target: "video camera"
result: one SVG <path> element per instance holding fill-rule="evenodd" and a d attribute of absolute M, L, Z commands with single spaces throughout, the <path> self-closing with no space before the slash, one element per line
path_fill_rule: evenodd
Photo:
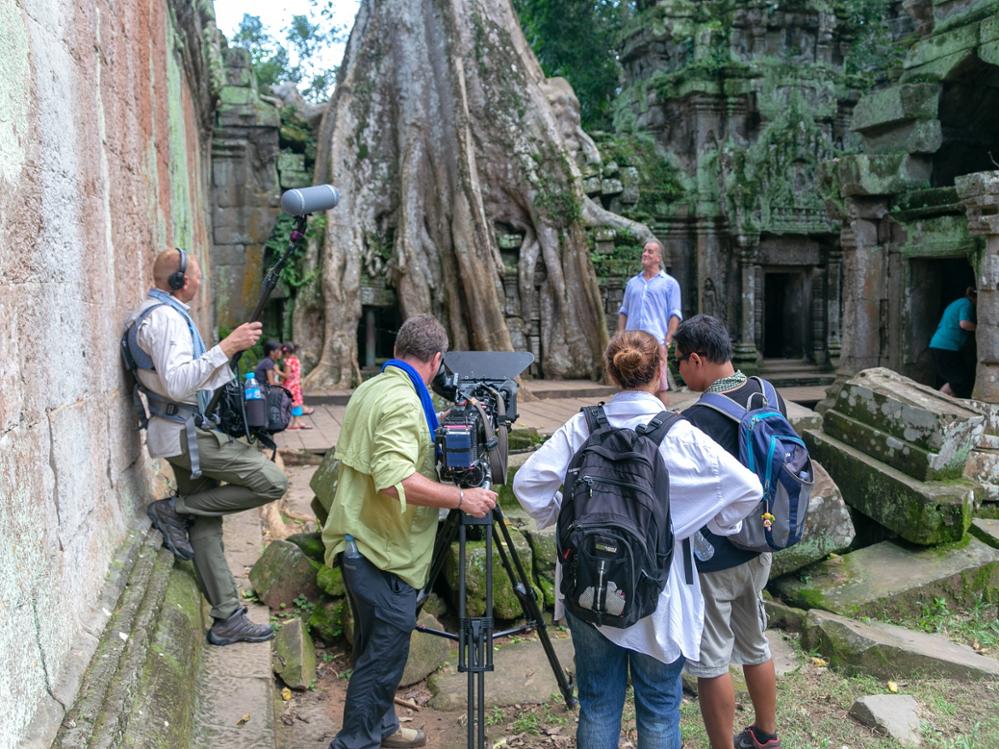
<path fill-rule="evenodd" d="M 439 478 L 463 487 L 503 484 L 506 480 L 509 427 L 517 418 L 517 384 L 513 379 L 533 363 L 533 354 L 526 352 L 456 352 L 446 352 L 440 369 L 432 382 L 433 392 L 456 404 L 443 415 L 436 436 Z"/>

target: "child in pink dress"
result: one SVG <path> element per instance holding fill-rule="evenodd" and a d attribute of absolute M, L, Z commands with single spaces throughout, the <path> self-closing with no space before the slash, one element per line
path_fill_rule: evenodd
<path fill-rule="evenodd" d="M 288 428 L 292 430 L 301 429 L 311 429 L 311 426 L 302 423 L 301 416 L 313 413 L 313 409 L 305 410 L 301 381 L 301 365 L 296 353 L 296 345 L 292 342 L 287 342 L 282 345 L 285 381 L 281 384 L 292 394 L 292 421 Z"/>

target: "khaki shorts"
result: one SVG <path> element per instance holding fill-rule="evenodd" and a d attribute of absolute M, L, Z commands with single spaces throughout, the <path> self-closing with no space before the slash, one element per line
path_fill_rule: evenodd
<path fill-rule="evenodd" d="M 771 564 L 771 554 L 765 553 L 738 566 L 716 572 L 700 573 L 699 580 L 705 604 L 705 616 L 699 660 L 695 662 L 688 661 L 685 668 L 688 673 L 699 678 L 715 678 L 728 672 L 730 664 L 745 665 L 758 665 L 772 659 L 766 634 L 767 620 L 761 594 L 768 580 Z"/>

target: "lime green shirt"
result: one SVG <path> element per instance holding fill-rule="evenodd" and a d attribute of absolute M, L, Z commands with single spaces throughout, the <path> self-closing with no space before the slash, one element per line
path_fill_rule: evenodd
<path fill-rule="evenodd" d="M 438 508 L 408 505 L 401 481 L 417 471 L 430 479 L 435 479 L 433 446 L 420 400 L 407 374 L 398 368 L 391 367 L 359 386 L 349 401 L 335 451 L 340 463 L 336 492 L 322 534 L 328 565 L 345 547 L 344 535 L 353 535 L 362 555 L 381 570 L 395 574 L 417 590 L 425 584 L 431 561 L 438 517 Z M 380 490 L 395 486 L 399 498 L 384 495 Z"/>

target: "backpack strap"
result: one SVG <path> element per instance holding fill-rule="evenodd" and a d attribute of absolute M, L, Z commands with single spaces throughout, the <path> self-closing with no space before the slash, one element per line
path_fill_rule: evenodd
<path fill-rule="evenodd" d="M 709 393 L 707 392 L 702 394 L 695 404 L 709 408 L 741 424 L 741 422 L 747 412 L 747 410 L 732 399 L 719 393 Z"/>
<path fill-rule="evenodd" d="M 641 425 L 635 429 L 636 433 L 645 436 L 654 441 L 656 445 L 660 445 L 665 436 L 675 423 L 685 418 L 680 414 L 663 410 L 654 417 L 648 424 Z"/>
<path fill-rule="evenodd" d="M 760 388 L 760 392 L 765 400 L 767 406 L 775 409 L 779 409 L 780 401 L 775 388 L 770 382 L 758 376 L 753 376 L 751 379 L 755 380 Z M 756 397 L 756 393 L 751 398 Z"/>
<path fill-rule="evenodd" d="M 658 447 L 670 429 L 678 422 L 686 419 L 680 414 L 663 410 L 645 425 L 641 425 L 634 430 L 639 434 L 653 440 Z M 684 575 L 686 584 L 693 585 L 693 570 L 691 545 L 689 538 L 682 541 Z"/>
<path fill-rule="evenodd" d="M 121 340 L 122 353 L 126 366 L 132 371 L 138 369 L 155 370 L 154 366 L 150 356 L 138 346 L 137 334 L 141 325 L 152 311 L 162 306 L 166 306 L 162 301 L 150 305 L 137 314 L 128 324 L 125 334 Z"/>
<path fill-rule="evenodd" d="M 693 573 L 692 552 L 690 537 L 683 539 L 682 544 L 685 581 L 687 585 L 693 585 Z"/>
<path fill-rule="evenodd" d="M 609 427 L 609 422 L 604 411 L 603 402 L 595 406 L 583 407 L 581 410 L 584 415 L 590 435 L 600 429 Z"/>

